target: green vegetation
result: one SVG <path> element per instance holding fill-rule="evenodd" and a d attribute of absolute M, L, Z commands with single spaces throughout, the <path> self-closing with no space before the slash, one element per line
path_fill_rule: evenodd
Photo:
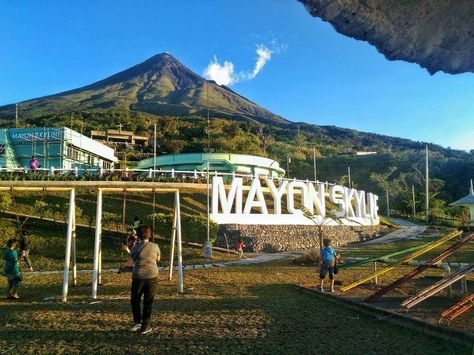
<path fill-rule="evenodd" d="M 118 232 L 124 232 L 132 225 L 133 219 L 136 215 L 145 223 L 153 225 L 153 215 L 155 219 L 156 232 L 161 236 L 167 238 L 171 235 L 171 229 L 174 206 L 174 193 L 156 193 L 156 200 L 154 208 L 152 194 L 142 193 L 127 193 L 127 195 L 121 194 L 105 194 L 103 200 L 103 227 Z M 14 211 L 19 214 L 29 215 L 65 222 L 67 218 L 68 204 L 68 194 L 54 193 L 28 193 L 16 192 L 12 195 L 8 192 L 0 193 L 0 210 Z M 207 237 L 206 199 L 205 191 L 189 189 L 180 189 L 183 235 L 184 241 L 203 243 Z M 87 188 L 77 189 L 76 198 L 76 223 L 91 227 L 95 225 L 96 202 L 95 195 Z M 217 236 L 217 225 L 211 221 L 210 236 L 212 242 Z M 125 229 L 122 225 L 123 219 L 122 214 L 125 200 Z"/>
<path fill-rule="evenodd" d="M 34 269 L 42 271 L 61 270 L 64 266 L 64 254 L 66 240 L 64 227 L 43 221 L 37 221 L 29 220 L 25 226 L 30 236 L 31 257 L 33 261 Z M 103 242 L 103 269 L 118 268 L 126 259 L 126 255 L 120 248 L 122 240 L 117 234 L 105 232 Z M 89 230 L 79 229 L 77 233 L 77 259 L 78 269 L 92 269 L 94 244 L 94 230 Z M 0 250 L 6 245 L 6 241 L 11 238 L 18 238 L 16 219 L 0 218 Z M 196 263 L 201 264 L 207 262 L 202 256 L 204 252 L 199 248 L 185 247 L 183 253 L 183 258 L 185 263 Z M 159 265 L 166 266 L 168 262 L 170 250 L 169 246 L 170 242 L 163 240 L 157 240 L 162 252 L 162 260 Z M 213 252 L 214 261 L 235 260 L 235 255 L 217 252 Z M 0 270 L 3 270 L 3 259 L 0 259 Z M 171 233 L 171 224 L 167 231 L 168 237 Z"/>

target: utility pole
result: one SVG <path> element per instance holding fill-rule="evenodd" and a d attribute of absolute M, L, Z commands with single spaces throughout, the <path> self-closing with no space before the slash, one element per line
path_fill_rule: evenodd
<path fill-rule="evenodd" d="M 153 177 L 155 176 L 156 164 L 156 149 L 157 143 L 156 139 L 157 133 L 157 126 L 155 122 L 154 127 L 154 132 L 153 155 L 154 156 L 153 161 Z"/>
<path fill-rule="evenodd" d="M 290 168 L 289 166 L 291 162 L 291 158 L 288 154 L 287 156 L 287 178 L 290 178 Z"/>
<path fill-rule="evenodd" d="M 386 201 L 387 207 L 386 205 L 387 209 L 387 217 L 390 217 L 390 211 L 389 196 L 389 192 L 390 191 L 386 190 Z"/>
<path fill-rule="evenodd" d="M 73 114 L 71 111 L 70 116 L 70 128 L 72 131 L 73 127 Z"/>
<path fill-rule="evenodd" d="M 348 187 L 350 188 L 352 187 L 351 174 L 351 169 L 349 165 L 348 168 Z"/>
<path fill-rule="evenodd" d="M 412 209 L 413 217 L 415 220 L 416 216 L 416 207 L 415 192 L 414 185 L 412 185 Z"/>
<path fill-rule="evenodd" d="M 209 102 L 209 84 L 208 82 L 206 86 L 207 96 L 207 124 L 208 146 L 208 153 L 210 153 L 210 119 Z"/>
<path fill-rule="evenodd" d="M 207 228 L 207 237 L 206 242 L 204 246 L 204 258 L 208 259 L 212 259 L 212 246 L 210 242 L 210 183 L 209 168 L 210 170 L 209 163 L 209 159 L 208 157 L 206 166 L 207 170 Z M 208 134 L 208 150 L 207 154 L 210 154 L 210 123 L 209 100 L 209 83 L 208 81 L 206 86 L 207 100 L 207 122 L 208 130 L 207 128 Z"/>
<path fill-rule="evenodd" d="M 426 145 L 425 167 L 425 194 L 426 194 L 425 198 L 426 218 L 426 223 L 430 222 L 429 221 L 429 156 L 428 145 Z"/>
<path fill-rule="evenodd" d="M 314 146 L 313 149 L 313 160 L 314 176 L 314 181 L 317 181 L 317 177 L 316 160 L 316 150 Z"/>
<path fill-rule="evenodd" d="M 16 128 L 19 128 L 19 115 L 18 102 L 16 105 L 16 109 L 15 118 Z"/>

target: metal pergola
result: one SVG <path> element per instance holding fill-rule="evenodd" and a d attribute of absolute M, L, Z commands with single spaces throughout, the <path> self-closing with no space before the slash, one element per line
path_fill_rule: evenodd
<path fill-rule="evenodd" d="M 169 274 L 170 281 L 172 277 L 175 244 L 177 244 L 178 293 L 183 293 L 183 282 L 184 278 L 182 260 L 182 238 L 179 188 L 174 184 L 154 182 L 96 181 L 0 181 L 0 191 L 19 192 L 69 192 L 69 203 L 67 224 L 65 256 L 62 291 L 62 301 L 67 302 L 70 272 L 72 271 L 73 284 L 77 285 L 76 240 L 76 226 L 75 205 L 76 187 L 97 187 L 97 197 L 96 220 L 94 246 L 94 256 L 92 286 L 92 298 L 97 299 L 97 288 L 101 281 L 102 265 L 102 198 L 104 193 L 125 192 L 145 193 L 168 192 L 174 192 L 175 196 L 174 207 L 174 217 L 172 229 Z"/>

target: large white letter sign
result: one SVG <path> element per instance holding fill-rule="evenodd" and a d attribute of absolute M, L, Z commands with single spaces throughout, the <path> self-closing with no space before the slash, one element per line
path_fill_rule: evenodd
<path fill-rule="evenodd" d="M 356 216 L 352 205 L 352 200 L 354 195 L 356 191 L 355 189 L 351 189 L 344 187 L 344 197 L 343 195 L 344 203 L 345 217 L 351 218 Z"/>
<path fill-rule="evenodd" d="M 316 207 L 316 214 L 322 216 L 326 216 L 325 199 L 325 186 L 322 182 L 318 184 L 318 191 L 316 191 L 314 185 L 308 182 L 307 184 L 309 204 L 307 208 L 308 208 L 311 213 L 314 214 L 314 207 Z"/>
<path fill-rule="evenodd" d="M 356 190 L 355 195 L 356 215 L 356 217 L 361 218 L 366 218 L 367 216 L 366 207 L 365 192 L 363 191 Z"/>
<path fill-rule="evenodd" d="M 268 214 L 268 212 L 260 182 L 259 178 L 254 178 L 252 182 L 246 201 L 244 209 L 244 214 L 250 214 L 253 207 L 254 208 L 260 208 L 262 214 Z M 257 200 L 254 198 L 257 197 Z"/>
<path fill-rule="evenodd" d="M 288 181 L 281 181 L 279 188 L 276 187 L 274 182 L 270 179 L 266 180 L 268 186 L 274 202 L 274 213 L 277 214 L 281 214 L 281 200 L 283 195 L 286 191 L 287 185 L 288 185 Z"/>
<path fill-rule="evenodd" d="M 330 187 L 329 196 L 330 200 L 332 203 L 340 206 L 338 216 L 343 216 L 345 211 L 344 200 L 343 198 L 344 194 L 344 190 L 342 186 L 336 185 L 334 185 Z M 342 197 L 338 197 L 338 194 L 342 195 L 340 196 Z"/>
<path fill-rule="evenodd" d="M 296 180 L 281 180 L 277 182 L 271 179 L 266 179 L 266 186 L 262 188 L 261 181 L 257 176 L 253 178 L 247 193 L 244 197 L 244 189 L 247 190 L 242 178 L 235 177 L 225 185 L 223 177 L 215 175 L 212 179 L 212 219 L 219 224 L 245 224 L 268 225 L 311 225 L 315 223 L 304 216 L 303 210 L 307 209 L 311 214 L 318 216 L 326 216 L 326 208 L 328 201 L 337 206 L 336 216 L 342 218 L 341 225 L 375 225 L 379 223 L 377 200 L 377 195 L 337 185 L 329 187 L 322 183 L 312 183 L 308 181 Z M 266 198 L 273 198 L 273 209 L 269 212 L 266 202 Z M 283 195 L 286 194 L 287 211 L 282 211 L 284 203 Z"/>
<path fill-rule="evenodd" d="M 367 194 L 368 206 L 369 214 L 370 218 L 376 220 L 379 218 L 378 215 L 378 206 L 377 202 L 378 200 L 378 196 L 374 194 L 370 193 Z"/>
<path fill-rule="evenodd" d="M 301 209 L 296 209 L 294 206 L 294 200 L 295 200 L 294 196 L 296 188 L 300 189 L 301 193 L 301 206 L 309 208 L 307 188 L 305 183 L 300 181 L 291 181 L 287 187 L 287 209 L 289 213 L 294 214 L 301 214 L 303 213 Z"/>
<path fill-rule="evenodd" d="M 228 197 L 226 194 L 223 178 L 219 176 L 214 176 L 212 183 L 212 213 L 215 214 L 219 213 L 219 201 L 222 208 L 222 213 L 226 214 L 230 214 L 235 200 L 235 214 L 242 214 L 242 202 L 243 180 L 242 178 L 234 178 L 230 187 Z"/>

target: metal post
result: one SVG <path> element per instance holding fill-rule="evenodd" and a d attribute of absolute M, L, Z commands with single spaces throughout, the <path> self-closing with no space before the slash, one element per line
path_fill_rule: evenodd
<path fill-rule="evenodd" d="M 102 275 L 102 232 L 99 237 L 99 245 L 98 264 L 98 285 L 102 285 L 101 277 Z"/>
<path fill-rule="evenodd" d="M 16 105 L 16 109 L 15 118 L 16 128 L 19 128 L 19 117 L 18 102 Z"/>
<path fill-rule="evenodd" d="M 77 251 L 76 244 L 76 216 L 74 212 L 73 217 L 72 240 L 72 258 L 73 278 L 73 285 L 77 287 L 77 266 L 76 249 Z"/>
<path fill-rule="evenodd" d="M 95 299 L 97 298 L 97 290 L 99 275 L 99 257 L 100 241 L 102 218 L 102 191 L 99 187 L 97 197 L 96 221 L 95 237 L 94 250 L 94 263 L 93 270 L 92 293 L 92 298 Z"/>
<path fill-rule="evenodd" d="M 210 241 L 210 187 L 209 164 L 209 160 L 207 160 L 207 202 L 206 200 L 207 206 L 207 238 L 204 247 L 204 258 L 209 259 L 213 258 L 212 257 L 212 247 Z"/>
<path fill-rule="evenodd" d="M 448 277 L 451 273 L 451 270 L 449 265 L 446 265 L 445 270 L 444 277 Z M 452 297 L 452 285 L 449 285 L 448 290 L 448 297 Z"/>
<path fill-rule="evenodd" d="M 390 212 L 389 197 L 389 193 L 387 189 L 386 191 L 386 201 L 387 217 L 390 217 Z"/>
<path fill-rule="evenodd" d="M 172 279 L 173 268 L 174 258 L 175 245 L 176 241 L 177 221 L 177 210 L 176 199 L 175 197 L 175 201 L 174 216 L 172 230 L 171 240 L 170 251 L 169 275 L 169 281 L 173 280 Z"/>
<path fill-rule="evenodd" d="M 156 139 L 157 133 L 157 126 L 155 122 L 154 129 L 154 146 L 153 150 L 154 154 L 153 163 L 153 177 L 155 176 L 156 166 L 156 147 L 157 143 Z"/>
<path fill-rule="evenodd" d="M 177 238 L 178 260 L 178 293 L 184 293 L 183 280 L 182 254 L 181 224 L 180 203 L 180 195 L 179 191 L 177 191 L 175 196 L 176 200 L 177 216 Z"/>
<path fill-rule="evenodd" d="M 314 146 L 313 149 L 313 161 L 314 177 L 314 181 L 317 181 L 317 177 L 316 160 L 316 150 Z"/>
<path fill-rule="evenodd" d="M 466 298 L 469 295 L 468 290 L 467 280 L 466 277 L 463 277 L 462 282 L 461 280 L 462 284 L 463 294 Z"/>
<path fill-rule="evenodd" d="M 426 223 L 430 222 L 429 221 L 429 159 L 428 161 L 429 157 L 428 147 L 426 144 L 426 148 L 425 167 L 425 192 L 426 196 L 425 198 L 426 218 Z"/>
<path fill-rule="evenodd" d="M 71 189 L 70 192 L 69 201 L 68 222 L 66 242 L 65 259 L 64 272 L 63 279 L 62 302 L 67 302 L 68 287 L 69 279 L 69 273 L 71 254 L 71 249 L 73 233 L 73 228 L 75 208 L 75 189 Z"/>
<path fill-rule="evenodd" d="M 348 168 L 348 187 L 350 188 L 352 187 L 351 176 L 351 169 L 349 165 Z"/>
<path fill-rule="evenodd" d="M 376 273 L 377 271 L 377 262 L 374 262 L 373 265 L 373 272 Z M 374 279 L 374 284 L 377 285 L 378 283 L 378 279 L 377 275 Z"/>

